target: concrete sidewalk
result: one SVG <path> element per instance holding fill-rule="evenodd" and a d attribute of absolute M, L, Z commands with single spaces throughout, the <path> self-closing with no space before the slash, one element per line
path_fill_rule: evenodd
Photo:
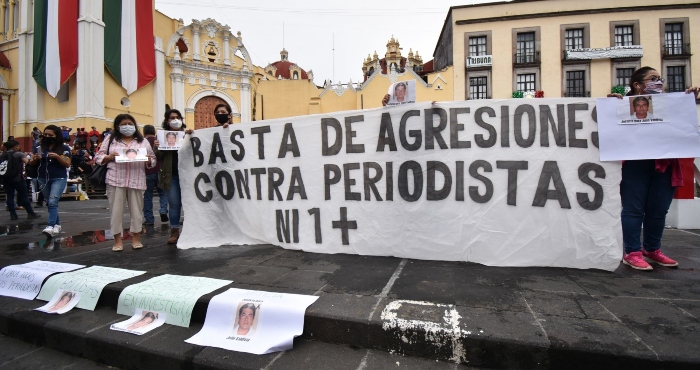
<path fill-rule="evenodd" d="M 126 243 L 124 253 L 112 253 L 110 241 L 91 245 L 89 233 L 73 237 L 71 244 L 57 240 L 51 245 L 30 244 L 42 227 L 26 227 L 0 239 L 0 267 L 39 259 L 146 270 L 146 275 L 107 286 L 95 312 L 78 310 L 57 317 L 30 310 L 44 303 L 0 297 L 0 333 L 110 365 L 125 368 L 166 367 L 171 368 L 387 368 L 389 364 L 410 368 L 450 368 L 467 366 L 522 369 L 633 368 L 700 368 L 700 231 L 666 230 L 663 251 L 680 262 L 680 269 L 657 268 L 652 272 L 638 272 L 621 265 L 615 272 L 553 268 L 497 268 L 468 263 L 426 261 L 350 255 L 325 255 L 286 250 L 268 245 L 181 250 L 166 245 L 167 225 L 155 224 L 144 238 L 145 249 L 134 251 Z M 201 329 L 209 299 L 229 287 L 317 295 L 321 298 L 306 311 L 304 335 L 295 342 L 295 349 L 284 353 L 256 356 L 187 344 L 183 341 Z M 125 318 L 115 313 L 119 293 L 126 286 L 164 273 L 230 279 L 235 283 L 200 299 L 193 313 L 193 323 L 189 329 L 166 325 L 141 337 L 108 330 L 108 325 Z M 108 227 L 106 201 L 61 202 L 63 226 L 66 236 Z"/>

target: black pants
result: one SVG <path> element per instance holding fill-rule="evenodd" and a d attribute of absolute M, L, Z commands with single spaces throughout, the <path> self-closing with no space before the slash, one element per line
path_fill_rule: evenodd
<path fill-rule="evenodd" d="M 24 207 L 28 214 L 32 215 L 35 213 L 29 200 L 27 190 L 26 182 L 22 180 L 14 182 L 9 180 L 5 180 L 3 184 L 5 189 L 8 207 L 10 212 L 13 217 L 17 217 L 15 202 L 15 191 L 17 194 L 18 202 L 20 206 Z"/>

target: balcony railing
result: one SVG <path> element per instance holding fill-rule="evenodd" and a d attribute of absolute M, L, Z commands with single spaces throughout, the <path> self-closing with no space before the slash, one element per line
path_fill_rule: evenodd
<path fill-rule="evenodd" d="M 524 65 L 539 64 L 541 63 L 540 56 L 540 51 L 534 52 L 519 52 L 514 55 L 514 62 L 513 60 L 514 65 Z"/>
<path fill-rule="evenodd" d="M 565 97 L 591 97 L 591 95 L 590 91 L 583 91 L 579 92 L 565 92 L 562 94 L 564 98 Z"/>
<path fill-rule="evenodd" d="M 678 43 L 679 44 L 663 45 L 663 57 L 688 57 L 692 55 L 689 43 L 682 44 Z"/>

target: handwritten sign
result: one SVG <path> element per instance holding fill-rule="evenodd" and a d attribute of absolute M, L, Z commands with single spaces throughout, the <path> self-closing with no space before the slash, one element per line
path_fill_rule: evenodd
<path fill-rule="evenodd" d="M 317 300 L 318 296 L 313 296 L 257 291 L 232 288 L 212 298 L 209 304 L 204 325 L 201 331 L 185 341 L 189 343 L 205 346 L 211 346 L 231 350 L 256 354 L 263 354 L 292 349 L 293 345 L 293 338 L 303 333 L 304 314 L 307 308 Z"/>
<path fill-rule="evenodd" d="M 146 271 L 136 271 L 117 268 L 97 266 L 93 266 L 80 270 L 56 275 L 49 278 L 42 288 L 40 293 L 37 299 L 44 300 L 50 300 L 57 290 L 63 289 L 80 293 L 82 297 L 77 305 L 78 308 L 89 310 L 94 310 L 103 288 L 108 284 L 127 279 L 144 274 Z"/>
<path fill-rule="evenodd" d="M 147 311 L 163 313 L 167 315 L 165 323 L 188 328 L 192 312 L 197 299 L 204 295 L 229 284 L 233 281 L 199 277 L 193 277 L 174 275 L 162 275 L 140 283 L 126 287 L 120 295 L 117 310 L 118 314 L 133 316 L 139 308 Z"/>
<path fill-rule="evenodd" d="M 82 265 L 44 261 L 39 260 L 20 265 L 7 266 L 0 271 L 0 295 L 14 297 L 28 300 L 32 300 L 39 294 L 42 282 L 48 276 L 57 272 L 65 272 L 75 270 L 86 266 Z"/>

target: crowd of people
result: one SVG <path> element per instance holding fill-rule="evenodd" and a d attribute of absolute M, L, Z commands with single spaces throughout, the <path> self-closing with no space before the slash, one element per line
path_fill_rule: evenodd
<path fill-rule="evenodd" d="M 32 181 L 43 196 L 36 203 L 39 208 L 45 200 L 48 206 L 48 221 L 43 233 L 51 238 L 61 231 L 58 209 L 58 204 L 68 178 L 89 173 L 95 165 L 107 165 L 106 182 L 111 214 L 111 231 L 115 238 L 114 251 L 123 251 L 122 230 L 122 218 L 127 204 L 129 208 L 132 249 L 143 248 L 139 238 L 144 225 L 153 225 L 155 220 L 153 213 L 153 197 L 156 192 L 159 196 L 159 212 L 161 222 L 169 222 L 170 229 L 169 244 L 177 243 L 180 233 L 180 221 L 182 213 L 182 200 L 178 162 L 178 152 L 174 150 L 158 150 L 159 144 L 154 125 L 145 125 L 142 134 L 134 117 L 128 114 L 120 114 L 114 119 L 113 126 L 100 133 L 94 127 L 88 132 L 79 127 L 71 148 L 67 143 L 71 141 L 70 128 L 49 125 L 42 132 L 35 128 L 31 134 L 34 142 L 31 155 L 20 152 L 19 143 L 11 138 L 4 145 L 6 151 L 13 152 L 12 158 L 29 166 L 38 166 L 38 174 Z M 623 161 L 620 189 L 622 203 L 623 263 L 637 270 L 652 270 L 650 263 L 671 267 L 679 266 L 677 262 L 661 252 L 661 243 L 666 217 L 676 187 L 683 185 L 682 172 L 677 159 Z M 656 94 L 663 92 L 663 80 L 658 72 L 649 66 L 635 70 L 630 80 L 628 96 Z M 18 197 L 17 204 L 26 210 L 30 219 L 39 217 L 28 200 L 26 183 L 21 176 L 2 179 L 8 197 L 7 206 L 12 219 L 17 219 L 15 193 Z M 167 131 L 184 131 L 186 135 L 194 132 L 187 129 L 181 112 L 171 108 L 166 113 L 160 129 Z M 231 108 L 226 104 L 218 104 L 213 113 L 218 125 L 226 129 L 232 120 Z M 116 157 L 128 150 L 136 152 L 140 149 L 146 151 L 147 161 L 119 163 Z M 634 103 L 640 106 L 637 115 L 642 114 L 644 102 L 640 99 Z M 698 95 L 700 88 L 692 87 L 685 92 Z M 611 94 L 607 97 L 624 98 L 618 94 Z M 382 103 L 387 104 L 388 96 L 384 96 Z"/>

